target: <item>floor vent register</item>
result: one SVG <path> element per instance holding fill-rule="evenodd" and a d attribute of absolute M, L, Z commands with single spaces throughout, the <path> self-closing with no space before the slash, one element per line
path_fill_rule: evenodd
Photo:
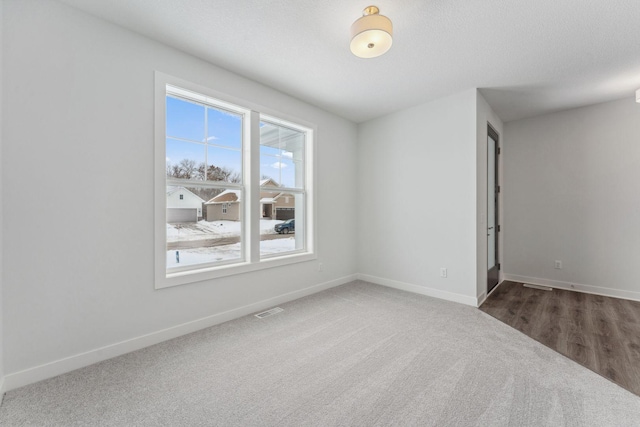
<path fill-rule="evenodd" d="M 255 313 L 255 317 L 260 318 L 260 319 L 274 315 L 283 311 L 285 310 L 279 307 L 276 307 L 269 310 L 256 314 Z"/>

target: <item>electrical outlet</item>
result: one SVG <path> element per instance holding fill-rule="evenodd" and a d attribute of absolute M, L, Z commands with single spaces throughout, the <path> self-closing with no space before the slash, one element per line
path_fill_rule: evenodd
<path fill-rule="evenodd" d="M 319 263 L 318 264 L 318 272 L 322 272 L 324 269 L 323 263 L 321 262 Z"/>
<path fill-rule="evenodd" d="M 443 278 L 447 278 L 447 268 L 441 268 L 440 271 L 440 277 Z"/>
<path fill-rule="evenodd" d="M 562 269 L 562 261 L 558 260 L 555 260 L 555 264 L 554 268 L 557 269 Z"/>

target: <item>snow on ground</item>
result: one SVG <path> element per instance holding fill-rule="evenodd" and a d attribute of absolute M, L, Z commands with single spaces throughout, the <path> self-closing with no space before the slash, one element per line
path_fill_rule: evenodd
<path fill-rule="evenodd" d="M 219 246 L 189 249 L 176 250 L 167 251 L 167 268 L 229 260 L 239 259 L 241 256 L 241 243 L 237 243 L 229 245 Z M 266 255 L 278 253 L 295 251 L 295 237 L 281 239 L 265 240 L 260 242 L 260 251 L 261 255 Z M 176 252 L 179 252 L 179 263 L 177 263 L 176 256 Z"/>
<path fill-rule="evenodd" d="M 241 225 L 241 221 L 234 221 L 222 220 L 209 222 L 202 220 L 196 223 L 176 224 L 166 224 L 166 233 L 168 242 L 197 240 L 218 238 L 236 236 L 240 236 Z M 284 221 L 276 220 L 260 219 L 260 226 L 261 234 L 277 234 L 274 230 L 275 225 Z"/>

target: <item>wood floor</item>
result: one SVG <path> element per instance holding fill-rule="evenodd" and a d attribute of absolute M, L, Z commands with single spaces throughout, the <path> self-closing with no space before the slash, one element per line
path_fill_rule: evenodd
<path fill-rule="evenodd" d="M 640 396 L 640 302 L 626 300 L 561 290 L 546 291 L 523 287 L 521 283 L 505 281 L 493 292 L 480 308 L 483 311 L 621 386 L 635 394 Z"/>

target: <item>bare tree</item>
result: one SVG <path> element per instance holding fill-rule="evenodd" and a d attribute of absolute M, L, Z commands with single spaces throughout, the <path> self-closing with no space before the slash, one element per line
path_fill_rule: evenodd
<path fill-rule="evenodd" d="M 187 179 L 202 179 L 202 175 L 199 173 L 199 169 L 197 165 L 195 160 L 189 159 L 184 159 L 179 162 L 179 173 L 181 174 L 180 178 Z"/>
<path fill-rule="evenodd" d="M 198 179 L 198 168 L 195 160 L 188 159 L 184 159 L 179 162 L 180 163 L 174 164 L 167 163 L 167 176 L 170 177 L 184 179 Z"/>
<path fill-rule="evenodd" d="M 168 177 L 172 177 L 179 178 L 181 174 L 180 173 L 180 165 L 176 164 L 167 163 L 167 175 Z"/>
<path fill-rule="evenodd" d="M 213 165 L 209 165 L 206 169 L 206 175 L 208 181 L 221 181 L 226 182 L 237 183 L 241 182 L 241 174 L 230 169 L 227 167 L 220 167 Z M 205 165 L 201 163 L 198 167 L 198 171 L 199 175 L 204 176 L 205 172 Z"/>
<path fill-rule="evenodd" d="M 220 167 L 213 165 L 206 166 L 205 163 L 197 164 L 195 160 L 188 159 L 184 159 L 176 164 L 167 163 L 166 169 L 167 177 L 174 178 L 192 180 L 204 180 L 205 172 L 207 181 L 217 181 L 233 183 L 238 183 L 242 182 L 242 178 L 241 174 L 227 167 Z M 204 200 L 207 201 L 224 191 L 223 189 L 190 187 L 189 190 L 196 194 Z"/>

